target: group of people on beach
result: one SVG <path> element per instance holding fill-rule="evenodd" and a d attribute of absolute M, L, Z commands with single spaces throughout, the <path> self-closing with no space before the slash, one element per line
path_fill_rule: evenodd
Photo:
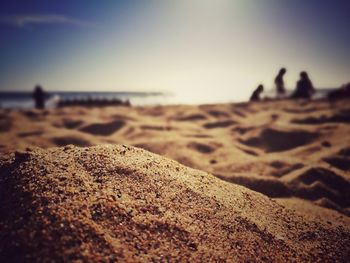
<path fill-rule="evenodd" d="M 292 95 L 289 97 L 294 99 L 301 98 L 310 99 L 312 95 L 315 91 L 314 87 L 307 73 L 308 72 L 302 71 L 300 74 L 300 78 L 297 82 L 296 88 Z M 285 68 L 281 68 L 276 76 L 274 81 L 276 89 L 277 94 L 277 98 L 285 98 L 286 96 L 286 90 L 283 77 L 287 71 Z M 264 90 L 264 86 L 260 84 L 255 90 L 251 96 L 249 101 L 257 101 L 261 100 L 261 95 Z"/>
<path fill-rule="evenodd" d="M 297 82 L 296 87 L 294 91 L 288 98 L 295 99 L 302 98 L 306 99 L 310 99 L 315 92 L 315 89 L 306 71 L 302 71 L 300 74 L 300 78 Z M 276 90 L 278 99 L 287 98 L 286 94 L 286 90 L 283 78 L 287 71 L 285 68 L 281 68 L 278 73 L 274 80 Z M 35 104 L 36 109 L 45 109 L 45 102 L 47 95 L 39 84 L 34 88 L 33 97 Z M 350 98 L 350 83 L 348 83 L 333 91 L 328 94 L 328 99 L 332 100 L 342 98 Z M 254 91 L 250 97 L 250 101 L 259 101 L 262 99 L 261 96 L 264 90 L 264 87 L 261 83 Z M 61 102 L 61 106 L 70 105 L 85 105 L 86 103 L 81 101 L 73 102 Z M 118 99 L 107 104 L 118 105 L 125 105 L 130 106 L 130 102 L 127 101 L 126 104 Z M 90 105 L 95 105 L 106 104 L 105 101 L 98 101 L 94 103 L 91 101 L 86 101 Z"/>

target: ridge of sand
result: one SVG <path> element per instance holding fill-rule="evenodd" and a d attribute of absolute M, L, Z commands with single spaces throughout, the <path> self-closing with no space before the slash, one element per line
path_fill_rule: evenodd
<path fill-rule="evenodd" d="M 179 105 L 136 107 L 71 107 L 40 111 L 36 110 L 0 110 L 0 153 L 36 146 L 46 148 L 71 144 L 82 147 L 105 144 L 126 144 L 136 146 L 172 159 L 192 168 L 203 170 L 229 182 L 242 185 L 276 199 L 293 198 L 306 201 L 318 208 L 331 208 L 334 212 L 334 217 L 338 218 L 340 213 L 345 216 L 350 216 L 350 143 L 349 100 L 342 100 L 331 102 L 324 100 L 307 101 L 303 100 L 277 100 L 254 103 L 200 105 Z M 300 211 L 306 210 L 300 206 Z"/>
<path fill-rule="evenodd" d="M 280 205 L 272 199 L 243 187 L 225 182 L 205 172 L 185 167 L 177 162 L 141 149 L 123 145 L 105 145 L 87 148 L 69 146 L 60 148 L 34 149 L 3 155 L 0 160 L 0 261 L 19 261 L 23 262 L 56 260 L 61 261 L 83 260 L 88 261 L 174 261 L 178 260 L 195 262 L 212 261 L 267 261 L 271 262 L 292 261 L 347 261 L 350 256 L 350 226 L 348 218 L 343 218 L 344 223 L 330 222 L 304 217 Z"/>

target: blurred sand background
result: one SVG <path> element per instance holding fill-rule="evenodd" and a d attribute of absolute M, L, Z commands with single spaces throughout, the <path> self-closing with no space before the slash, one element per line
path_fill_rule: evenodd
<path fill-rule="evenodd" d="M 350 215 L 350 174 L 350 108 L 347 101 L 340 101 L 331 104 L 327 101 L 294 101 L 284 100 L 258 103 L 226 104 L 191 106 L 115 107 L 70 107 L 41 111 L 33 110 L 1 112 L 0 148 L 2 152 L 35 146 L 45 148 L 72 144 L 78 146 L 88 146 L 104 144 L 124 144 L 136 146 L 175 160 L 184 165 L 211 173 L 218 177 L 230 182 L 240 184 L 274 198 L 287 205 L 295 206 L 299 202 L 307 207 L 313 204 L 338 211 L 342 214 Z"/>
<path fill-rule="evenodd" d="M 173 212 L 167 218 L 176 226 L 181 225 L 192 235 L 200 235 L 204 231 L 195 230 L 199 223 L 198 217 L 192 224 L 182 219 L 178 221 L 174 219 L 178 213 L 201 214 L 206 217 L 204 225 L 213 233 L 219 231 L 216 225 L 220 217 L 212 220 L 208 219 L 211 209 L 206 210 L 203 195 L 212 200 L 222 195 L 222 218 L 227 224 L 238 217 L 235 210 L 240 202 L 251 208 L 240 208 L 249 222 L 258 227 L 265 237 L 272 233 L 274 242 L 260 241 L 256 243 L 268 249 L 256 252 L 255 257 L 260 258 L 264 255 L 277 261 L 286 256 L 296 259 L 310 260 L 330 257 L 335 253 L 340 261 L 349 259 L 348 245 L 350 224 L 350 108 L 347 100 L 330 103 L 326 100 L 306 101 L 278 100 L 252 103 L 187 106 L 182 105 L 135 107 L 70 107 L 47 110 L 2 110 L 0 126 L 0 149 L 5 159 L 2 164 L 19 159 L 20 166 L 9 166 L 16 175 L 23 173 L 18 167 L 37 175 L 36 184 L 52 185 L 46 190 L 54 197 L 67 195 L 70 190 L 84 187 L 75 188 L 72 174 L 81 174 L 73 162 L 86 163 L 88 173 L 94 174 L 115 161 L 119 164 L 106 172 L 111 174 L 131 167 L 136 169 L 134 174 L 151 178 L 145 181 L 131 177 L 126 185 L 117 178 L 106 188 L 117 185 L 123 193 L 127 191 L 134 203 L 138 191 L 153 192 L 147 185 L 147 181 L 168 182 L 167 189 L 162 192 L 160 206 Z M 247 250 L 241 254 L 233 253 L 237 248 L 220 247 L 226 241 L 216 237 L 205 246 L 195 237 L 195 241 L 205 247 L 195 249 L 186 243 L 186 249 L 170 247 L 171 256 L 190 259 L 197 255 L 207 259 L 210 253 L 216 259 L 255 259 L 247 255 L 256 249 L 252 240 L 246 242 Z M 55 193 L 53 179 L 42 177 L 34 167 L 36 162 L 43 162 L 43 166 L 55 170 L 51 174 L 59 176 L 66 159 L 69 172 L 63 169 L 67 175 L 66 188 L 61 192 Z M 276 241 L 280 235 L 301 235 L 303 228 L 317 236 L 309 237 L 307 245 L 294 236 L 282 245 Z M 183 195 L 182 188 L 196 188 L 197 195 L 190 194 L 187 200 L 170 201 L 163 194 L 168 194 Z M 104 144 L 132 145 L 174 160 L 179 163 L 126 146 L 116 146 L 114 154 Z M 83 157 L 79 147 L 101 145 L 97 148 L 86 149 L 88 156 Z M 102 219 L 109 232 L 118 231 L 112 229 L 113 221 Z M 131 261 L 141 257 L 133 249 L 123 247 L 134 256 Z M 141 165 L 149 159 L 158 159 L 150 167 Z M 90 247 L 89 256 L 100 255 L 103 259 L 105 251 L 98 254 Z M 122 147 L 131 152 L 129 158 L 122 157 Z M 93 185 L 86 190 L 94 195 L 99 186 Z M 294 249 L 296 254 L 290 253 L 282 247 L 287 244 Z M 137 241 L 127 241 L 115 236 L 123 244 L 137 244 Z M 200 173 L 202 179 L 195 183 L 191 180 L 191 173 L 197 179 Z M 54 149 L 50 147 L 71 145 L 78 147 Z M 34 254 L 47 255 L 41 250 L 32 248 Z M 188 178 L 180 186 L 174 181 L 181 180 L 182 176 Z M 215 243 L 221 248 L 216 251 L 208 248 Z M 160 252 L 146 249 L 152 255 L 158 257 Z M 136 213 L 140 213 L 141 208 L 132 203 Z M 64 249 L 68 244 L 57 244 L 57 249 Z M 25 160 L 32 155 L 34 161 L 25 164 Z M 35 190 L 30 190 L 32 195 L 43 197 Z M 62 209 L 70 209 L 68 204 L 60 204 Z M 109 209 L 119 202 L 112 199 Z M 50 148 L 47 152 L 34 147 Z M 19 179 L 19 187 L 27 185 Z M 149 202 L 159 205 L 152 197 Z M 333 243 L 336 248 L 325 248 Z M 176 210 L 179 204 L 185 210 Z M 80 247 L 73 253 L 82 253 Z M 202 183 L 206 176 L 210 182 Z M 182 174 L 178 179 L 175 171 Z M 12 156 L 17 149 L 17 158 Z M 73 151 L 67 155 L 65 149 Z M 317 226 L 323 226 L 322 230 L 317 230 Z M 170 161 L 172 168 L 166 168 Z M 276 230 L 279 224 L 283 230 Z M 230 258 L 226 251 L 232 251 Z M 247 231 L 252 232 L 251 224 Z M 88 157 L 90 153 L 97 158 Z M 256 192 L 238 186 L 244 186 Z M 38 226 L 30 229 L 42 229 Z M 142 247 L 145 241 L 139 241 Z M 270 247 L 276 245 L 275 251 Z M 151 219 L 146 215 L 146 221 Z M 60 215 L 66 219 L 70 217 Z M 237 229 L 232 231 L 237 234 Z"/>

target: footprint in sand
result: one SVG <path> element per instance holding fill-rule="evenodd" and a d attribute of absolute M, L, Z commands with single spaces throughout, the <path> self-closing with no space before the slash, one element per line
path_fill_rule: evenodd
<path fill-rule="evenodd" d="M 274 178 L 250 175 L 250 176 L 236 174 L 228 177 L 216 174 L 217 177 L 230 182 L 241 185 L 264 194 L 270 197 L 275 198 L 294 196 L 312 201 L 321 206 L 337 210 L 342 213 L 348 215 L 350 204 L 350 182 L 341 176 L 329 170 L 319 167 L 315 168 L 312 168 L 302 172 L 289 182 L 285 182 L 279 179 L 280 175 L 278 175 Z M 286 167 L 285 163 L 275 161 L 270 164 L 274 167 Z M 302 168 L 302 165 L 290 166 L 291 170 L 290 171 Z"/>
<path fill-rule="evenodd" d="M 259 156 L 259 153 L 256 152 L 250 149 L 248 149 L 238 146 L 236 146 L 238 149 L 249 155 L 255 156 Z"/>
<path fill-rule="evenodd" d="M 192 114 L 190 115 L 184 116 L 176 118 L 175 120 L 180 121 L 194 121 L 201 120 L 205 120 L 208 118 L 204 115 L 200 114 Z"/>
<path fill-rule="evenodd" d="M 23 110 L 25 111 L 21 111 L 22 115 L 32 120 L 32 121 L 36 121 L 41 120 L 50 113 L 46 110 L 42 111 L 34 110 Z"/>
<path fill-rule="evenodd" d="M 235 108 L 232 110 L 232 114 L 233 113 L 238 116 L 244 118 L 246 117 L 246 114 L 241 111 L 240 111 Z"/>
<path fill-rule="evenodd" d="M 216 149 L 215 147 L 208 145 L 200 143 L 194 142 L 192 142 L 187 145 L 188 149 L 189 148 L 197 151 L 201 153 L 208 154 L 213 153 Z"/>
<path fill-rule="evenodd" d="M 230 115 L 226 112 L 215 110 L 211 110 L 207 112 L 209 113 L 207 114 L 209 114 L 214 117 L 218 118 L 223 117 L 228 118 L 226 117 L 230 117 Z"/>
<path fill-rule="evenodd" d="M 206 134 L 188 134 L 184 136 L 186 136 L 186 137 L 201 138 L 213 138 L 213 136 Z"/>
<path fill-rule="evenodd" d="M 216 174 L 215 175 L 219 178 L 232 183 L 241 185 L 246 187 L 250 189 L 261 193 L 273 198 L 278 197 L 287 197 L 291 196 L 291 192 L 289 188 L 284 183 L 279 180 L 274 178 L 258 177 L 242 175 L 236 175 L 229 177 L 224 176 Z"/>
<path fill-rule="evenodd" d="M 346 208 L 350 206 L 350 182 L 341 176 L 330 170 L 319 167 L 315 168 L 312 168 L 300 174 L 294 179 L 289 183 L 293 190 L 295 195 L 299 197 L 314 201 L 321 199 L 328 199 L 338 207 Z"/>
<path fill-rule="evenodd" d="M 224 121 L 212 122 L 204 124 L 203 127 L 207 129 L 221 128 L 225 128 L 231 126 L 235 124 L 236 124 L 238 123 L 232 120 L 227 120 L 229 121 Z"/>
<path fill-rule="evenodd" d="M 254 129 L 254 127 L 247 127 L 237 126 L 239 127 L 235 127 L 231 129 L 231 131 L 236 132 L 237 132 L 242 135 L 248 132 L 249 131 Z"/>
<path fill-rule="evenodd" d="M 345 110 L 331 116 L 310 117 L 303 119 L 295 119 L 290 122 L 298 124 L 314 125 L 328 123 L 350 123 L 350 110 Z"/>
<path fill-rule="evenodd" d="M 125 121 L 121 120 L 116 120 L 111 122 L 105 123 L 97 123 L 85 126 L 79 129 L 80 131 L 88 133 L 95 135 L 108 136 L 112 134 L 122 128 L 126 123 Z"/>
<path fill-rule="evenodd" d="M 146 130 L 162 131 L 168 131 L 172 130 L 172 127 L 167 126 L 163 126 L 147 125 L 141 125 L 140 128 Z"/>
<path fill-rule="evenodd" d="M 338 154 L 342 156 L 345 156 L 350 157 L 350 147 L 348 148 L 344 148 L 340 150 Z"/>
<path fill-rule="evenodd" d="M 324 158 L 323 161 L 324 161 L 333 166 L 341 170 L 346 171 L 350 171 L 350 149 L 348 148 L 344 148 L 346 149 L 343 149 L 336 155 Z"/>
<path fill-rule="evenodd" d="M 282 109 L 284 112 L 296 114 L 315 113 L 314 112 L 327 109 L 328 108 L 318 108 L 314 107 L 312 108 L 300 109 L 292 108 L 288 108 Z"/>
<path fill-rule="evenodd" d="M 270 166 L 274 169 L 271 173 L 272 176 L 275 177 L 279 178 L 296 170 L 300 169 L 304 167 L 304 165 L 300 163 L 292 164 L 286 163 L 281 161 L 275 160 L 270 163 Z"/>
<path fill-rule="evenodd" d="M 268 128 L 263 130 L 257 137 L 253 137 L 245 140 L 240 140 L 241 143 L 245 145 L 262 149 L 267 153 L 272 152 L 278 152 L 285 151 L 304 145 L 308 144 L 314 141 L 319 137 L 319 133 L 305 131 L 301 130 L 287 131 L 282 131 L 270 128 Z"/>
<path fill-rule="evenodd" d="M 40 130 L 35 131 L 25 132 L 17 133 L 17 136 L 21 137 L 24 138 L 22 137 L 38 136 L 42 135 L 44 132 Z"/>
<path fill-rule="evenodd" d="M 64 119 L 63 122 L 63 127 L 67 128 L 68 129 L 73 129 L 77 128 L 84 123 L 82 122 L 84 121 L 78 120 Z"/>

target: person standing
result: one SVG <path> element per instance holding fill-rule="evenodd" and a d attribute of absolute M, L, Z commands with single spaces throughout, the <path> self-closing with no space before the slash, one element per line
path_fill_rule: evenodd
<path fill-rule="evenodd" d="M 276 88 L 277 92 L 277 97 L 281 97 L 285 94 L 286 90 L 285 89 L 283 77 L 286 72 L 286 70 L 285 68 L 281 68 L 279 72 L 274 81 L 275 83 Z"/>
<path fill-rule="evenodd" d="M 33 96 L 35 103 L 35 108 L 40 109 L 44 109 L 45 107 L 45 98 L 46 94 L 45 93 L 40 85 L 36 85 L 34 89 Z"/>

